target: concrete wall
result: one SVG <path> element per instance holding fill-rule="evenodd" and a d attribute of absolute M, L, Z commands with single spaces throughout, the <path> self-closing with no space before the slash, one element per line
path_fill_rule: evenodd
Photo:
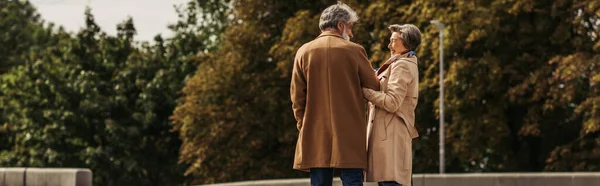
<path fill-rule="evenodd" d="M 600 186 L 600 172 L 598 173 L 484 173 L 462 174 L 416 174 L 413 176 L 414 186 Z M 242 182 L 215 184 L 205 185 L 207 186 L 306 186 L 310 185 L 309 179 L 287 179 L 285 180 L 266 180 Z M 342 186 L 340 179 L 335 177 L 334 182 L 334 186 Z M 366 183 L 365 186 L 376 186 L 376 183 Z"/>
<path fill-rule="evenodd" d="M 0 168 L 0 186 L 92 186 L 92 172 L 88 169 L 73 169 L 51 168 Z"/>

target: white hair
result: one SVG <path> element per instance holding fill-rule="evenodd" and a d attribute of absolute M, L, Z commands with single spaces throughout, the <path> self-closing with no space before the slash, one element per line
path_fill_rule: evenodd
<path fill-rule="evenodd" d="M 320 17 L 319 26 L 320 30 L 324 30 L 328 28 L 337 28 L 338 21 L 342 21 L 348 24 L 351 24 L 357 22 L 359 18 L 358 17 L 357 13 L 353 10 L 347 5 L 339 1 L 338 2 L 338 3 L 330 6 L 323 11 Z"/>

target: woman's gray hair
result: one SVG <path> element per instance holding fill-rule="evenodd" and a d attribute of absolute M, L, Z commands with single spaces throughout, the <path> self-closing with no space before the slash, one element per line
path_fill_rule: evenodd
<path fill-rule="evenodd" d="M 418 48 L 421 43 L 421 33 L 419 29 L 419 28 L 414 25 L 410 24 L 405 24 L 401 25 L 395 24 L 388 27 L 388 29 L 392 32 L 398 32 L 399 36 L 402 41 L 404 46 L 408 49 L 412 51 L 414 51 Z"/>
<path fill-rule="evenodd" d="M 322 31 L 328 28 L 337 28 L 338 21 L 342 21 L 348 24 L 356 23 L 355 22 L 359 19 L 356 12 L 353 10 L 347 5 L 339 1 L 338 0 L 338 4 L 332 5 L 325 9 L 321 14 L 319 23 L 319 27 Z"/>

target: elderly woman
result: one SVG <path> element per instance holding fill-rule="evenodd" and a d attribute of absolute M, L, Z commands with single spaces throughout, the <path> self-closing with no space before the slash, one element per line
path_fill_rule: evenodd
<path fill-rule="evenodd" d="M 369 116 L 367 133 L 368 165 L 366 172 L 366 182 L 377 182 L 381 186 L 410 186 L 412 170 L 412 139 L 419 136 L 414 124 L 415 110 L 418 98 L 418 86 L 419 82 L 418 75 L 417 58 L 414 52 L 421 43 L 421 32 L 416 26 L 409 24 L 402 25 L 392 25 L 388 28 L 392 33 L 388 47 L 391 52 L 391 57 L 378 69 L 377 74 L 380 81 L 381 91 L 363 88 L 364 97 L 369 101 Z"/>

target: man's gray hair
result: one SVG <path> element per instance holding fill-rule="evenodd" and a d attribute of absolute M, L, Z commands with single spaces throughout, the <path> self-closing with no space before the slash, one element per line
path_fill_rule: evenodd
<path fill-rule="evenodd" d="M 410 24 L 405 24 L 401 25 L 395 24 L 388 27 L 391 32 L 398 32 L 399 36 L 402 41 L 404 46 L 408 49 L 412 51 L 414 51 L 418 48 L 421 43 L 421 33 L 419 29 L 419 28 L 414 25 Z"/>
<path fill-rule="evenodd" d="M 358 19 L 357 13 L 353 10 L 347 5 L 339 1 L 338 0 L 338 4 L 332 5 L 325 9 L 321 14 L 319 23 L 319 27 L 322 31 L 328 28 L 337 28 L 338 21 L 342 21 L 348 24 L 351 24 L 357 22 L 359 18 Z"/>

